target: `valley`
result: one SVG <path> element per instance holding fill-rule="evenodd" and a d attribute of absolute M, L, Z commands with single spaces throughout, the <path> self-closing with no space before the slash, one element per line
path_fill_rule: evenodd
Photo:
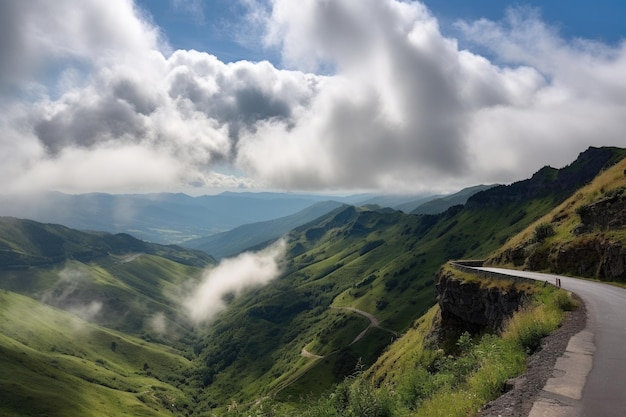
<path fill-rule="evenodd" d="M 144 241 L 125 233 L 91 232 L 11 217 L 0 217 L 0 348 L 3 354 L 0 375 L 0 412 L 6 416 L 209 415 L 276 415 L 357 415 L 355 410 L 333 408 L 335 414 L 313 414 L 329 396 L 344 392 L 348 401 L 388 401 L 390 411 L 378 415 L 425 415 L 431 401 L 445 401 L 443 390 L 464 389 L 490 365 L 478 360 L 478 352 L 490 343 L 501 350 L 489 353 L 497 363 L 500 352 L 511 350 L 515 365 L 501 375 L 523 372 L 527 346 L 499 340 L 498 330 L 442 329 L 435 290 L 440 268 L 452 259 L 488 259 L 488 264 L 539 269 L 558 269 L 590 277 L 626 282 L 626 273 L 610 261 L 621 257 L 610 248 L 583 264 L 558 261 L 557 254 L 600 236 L 613 249 L 623 242 L 623 222 L 605 224 L 598 207 L 611 197 L 615 211 L 621 213 L 626 151 L 618 148 L 590 148 L 561 170 L 546 167 L 528 179 L 508 185 L 481 187 L 458 196 L 467 201 L 430 214 L 412 214 L 379 205 L 290 199 L 286 204 L 294 213 L 244 225 L 231 223 L 230 230 L 185 243 L 197 248 L 223 248 L 214 258 L 212 252 Z M 536 312 L 550 310 L 548 329 L 556 328 L 561 312 L 558 292 L 525 286 Z M 258 211 L 270 210 L 278 196 L 227 196 L 231 198 L 254 198 L 251 209 L 265 197 Z M 540 224 L 550 224 L 553 232 L 538 239 L 534 234 Z M 483 399 L 488 401 L 500 388 L 498 379 Z M 83 223 L 83 230 L 98 230 L 97 223 Z M 195 316 L 190 313 L 202 303 L 210 303 Z M 403 396 L 386 398 L 393 386 Z M 578 234 L 573 232 L 580 222 L 587 228 Z M 235 273 L 249 278 L 236 281 Z M 271 245 L 282 236 L 284 243 Z"/>

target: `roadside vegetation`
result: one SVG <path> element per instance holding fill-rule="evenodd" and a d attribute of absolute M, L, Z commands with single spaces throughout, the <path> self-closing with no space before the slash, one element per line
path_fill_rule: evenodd
<path fill-rule="evenodd" d="M 538 283 L 533 287 L 533 302 L 512 317 L 500 335 L 463 333 L 448 351 L 438 347 L 445 345 L 438 339 L 439 321 L 439 310 L 436 306 L 414 323 L 410 330 L 387 350 L 371 368 L 365 371 L 358 366 L 348 378 L 318 398 L 302 397 L 299 402 L 288 404 L 267 399 L 248 407 L 231 407 L 227 415 L 246 416 L 365 417 L 462 417 L 476 415 L 485 404 L 501 395 L 506 380 L 521 374 L 525 369 L 526 358 L 540 347 L 540 340 L 556 329 L 562 320 L 564 312 L 577 306 L 568 292 Z"/>

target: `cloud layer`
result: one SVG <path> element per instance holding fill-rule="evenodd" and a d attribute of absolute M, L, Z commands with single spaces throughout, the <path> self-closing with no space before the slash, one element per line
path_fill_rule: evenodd
<path fill-rule="evenodd" d="M 210 320 L 226 307 L 225 297 L 238 295 L 245 289 L 266 284 L 278 277 L 281 271 L 281 262 L 284 258 L 286 249 L 286 243 L 285 239 L 280 240 L 260 252 L 245 252 L 233 258 L 224 259 L 214 268 L 207 271 L 197 286 L 191 291 L 189 296 L 184 300 L 183 304 L 190 318 L 196 323 L 201 323 Z"/>
<path fill-rule="evenodd" d="M 459 48 L 457 41 L 442 34 L 437 21 L 421 3 L 392 0 L 273 0 L 269 5 L 245 1 L 250 13 L 246 22 L 257 22 L 267 48 L 281 51 L 283 70 L 267 62 L 223 63 L 209 52 L 171 51 L 161 30 L 130 0 L 86 0 L 34 1 L 0 3 L 0 87 L 7 98 L 0 107 L 0 188 L 5 191 L 56 189 L 83 191 L 157 190 L 193 187 L 262 187 L 292 189 L 370 189 L 403 191 L 450 188 L 478 183 L 511 181 L 525 177 L 544 164 L 564 165 L 589 145 L 626 145 L 623 135 L 626 125 L 626 43 L 613 47 L 581 40 L 568 44 L 533 11 L 511 9 L 504 21 L 458 22 L 464 41 L 489 51 L 491 59 Z"/>

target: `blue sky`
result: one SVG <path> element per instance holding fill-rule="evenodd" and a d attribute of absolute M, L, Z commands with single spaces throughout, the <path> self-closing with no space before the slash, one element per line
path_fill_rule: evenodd
<path fill-rule="evenodd" d="M 609 44 L 616 44 L 622 41 L 625 35 L 626 2 L 619 0 L 570 0 L 566 2 L 555 0 L 539 1 L 535 0 L 519 1 L 493 0 L 425 0 L 423 2 L 437 18 L 443 32 L 452 36 L 459 36 L 454 24 L 459 20 L 473 21 L 483 18 L 495 21 L 502 20 L 508 8 L 530 7 L 534 9 L 541 15 L 542 19 L 556 30 L 566 39 L 585 38 Z M 239 39 L 238 31 L 246 30 L 246 23 L 241 20 L 247 9 L 239 3 L 231 0 L 194 0 L 190 1 L 160 0 L 139 0 L 138 5 L 150 13 L 157 25 L 163 29 L 172 47 L 176 49 L 194 49 L 208 52 L 227 62 L 242 60 L 251 60 L 256 61 L 266 59 L 280 66 L 280 56 L 273 50 L 260 48 L 249 39 Z"/>
<path fill-rule="evenodd" d="M 490 0 L 411 1 L 389 0 L 63 0 L 0 1 L 0 193 L 54 190 L 70 192 L 141 192 L 180 191 L 198 194 L 235 189 L 322 192 L 446 192 L 482 183 L 505 183 L 526 178 L 546 164 L 561 168 L 590 146 L 626 146 L 626 45 L 622 25 L 626 12 L 626 2 L 599 0 L 509 2 Z"/>

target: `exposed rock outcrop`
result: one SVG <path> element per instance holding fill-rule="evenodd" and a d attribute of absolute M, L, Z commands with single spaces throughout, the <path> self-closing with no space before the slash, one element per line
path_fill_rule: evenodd
<path fill-rule="evenodd" d="M 516 287 L 513 281 L 505 287 L 499 286 L 486 286 L 480 282 L 468 282 L 458 278 L 453 271 L 444 269 L 438 273 L 435 289 L 442 316 L 442 325 L 445 326 L 461 328 L 472 333 L 476 333 L 484 330 L 499 331 L 506 320 L 512 316 L 524 303 L 528 298 L 526 293 Z"/>
<path fill-rule="evenodd" d="M 604 231 L 621 229 L 626 226 L 626 188 L 619 188 L 609 193 L 603 198 L 591 204 L 585 205 L 578 208 L 577 212 L 581 220 L 581 224 L 575 229 L 575 233 L 579 235 L 583 233 L 595 230 L 599 230 Z"/>

